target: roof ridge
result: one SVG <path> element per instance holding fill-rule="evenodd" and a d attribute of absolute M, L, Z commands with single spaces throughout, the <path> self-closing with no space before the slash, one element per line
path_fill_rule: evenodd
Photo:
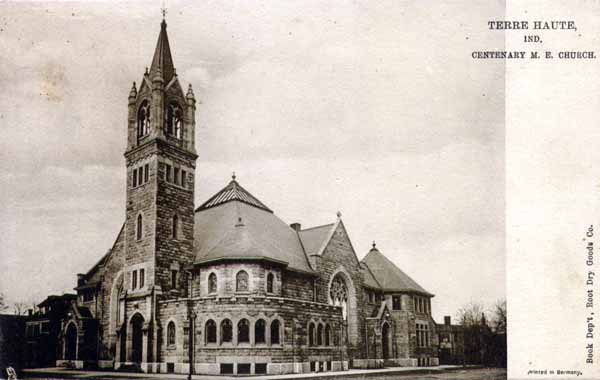
<path fill-rule="evenodd" d="M 328 227 L 332 226 L 336 223 L 335 222 L 333 223 L 325 224 L 317 226 L 307 228 L 303 229 L 302 229 L 298 232 L 302 232 L 311 230 L 319 228 Z"/>

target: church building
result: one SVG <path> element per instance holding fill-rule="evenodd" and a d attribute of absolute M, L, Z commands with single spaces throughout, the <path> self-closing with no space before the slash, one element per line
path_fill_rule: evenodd
<path fill-rule="evenodd" d="M 126 166 L 126 208 L 125 219 L 112 247 L 87 273 L 78 275 L 75 299 L 60 325 L 57 365 L 134 370 L 155 373 L 239 374 L 285 374 L 396 366 L 438 365 L 438 344 L 435 323 L 431 315 L 432 295 L 390 261 L 374 244 L 362 261 L 358 258 L 339 212 L 330 224 L 308 228 L 284 222 L 264 203 L 243 187 L 235 176 L 216 194 L 196 208 L 194 204 L 196 159 L 195 134 L 196 99 L 191 85 L 183 87 L 176 72 L 167 34 L 167 23 L 163 20 L 150 69 L 145 72 L 139 85 L 133 84 L 128 99 Z"/>

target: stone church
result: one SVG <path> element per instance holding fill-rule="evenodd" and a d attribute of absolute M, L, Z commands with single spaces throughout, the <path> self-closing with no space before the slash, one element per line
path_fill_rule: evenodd
<path fill-rule="evenodd" d="M 277 374 L 345 370 L 349 368 L 374 368 L 386 365 L 410 366 L 438 364 L 438 342 L 435 323 L 431 315 L 431 295 L 381 253 L 375 245 L 362 260 L 358 259 L 339 212 L 331 224 L 306 228 L 297 223 L 287 225 L 264 203 L 251 194 L 234 176 L 224 188 L 197 208 L 194 204 L 196 153 L 195 144 L 195 121 L 196 101 L 192 87 L 183 88 L 176 72 L 167 35 L 167 25 L 163 19 L 151 66 L 137 86 L 134 82 L 128 98 L 126 165 L 126 217 L 112 247 L 87 273 L 78 275 L 76 300 L 61 323 L 57 365 L 138 370 L 159 373 L 236 374 Z"/>

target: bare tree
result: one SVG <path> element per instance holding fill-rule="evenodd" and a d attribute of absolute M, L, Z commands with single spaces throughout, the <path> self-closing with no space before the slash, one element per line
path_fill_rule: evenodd
<path fill-rule="evenodd" d="M 505 333 L 507 330 L 507 304 L 505 298 L 497 301 L 494 307 L 492 314 L 493 315 L 492 320 L 492 324 L 496 333 Z"/>
<path fill-rule="evenodd" d="M 19 316 L 26 315 L 29 308 L 29 307 L 28 303 L 22 302 L 15 302 L 13 306 L 14 314 Z"/>
<path fill-rule="evenodd" d="M 9 307 L 6 302 L 5 297 L 3 293 L 0 293 L 0 312 L 2 312 L 8 309 Z"/>
<path fill-rule="evenodd" d="M 485 319 L 485 316 L 484 308 L 481 303 L 475 302 L 471 302 L 458 310 L 457 317 L 458 323 L 466 327 L 478 326 L 482 324 L 482 315 Z"/>

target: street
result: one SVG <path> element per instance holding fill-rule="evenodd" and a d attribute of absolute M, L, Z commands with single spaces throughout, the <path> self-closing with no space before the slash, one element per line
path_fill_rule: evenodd
<path fill-rule="evenodd" d="M 239 377 L 234 377 L 236 380 L 251 379 L 255 380 L 298 379 L 325 380 L 334 379 L 354 379 L 358 380 L 362 379 L 377 380 L 391 379 L 414 380 L 432 380 L 436 379 L 451 380 L 502 380 L 507 378 L 507 373 L 506 369 L 491 368 L 480 368 L 476 369 L 462 369 L 443 371 L 437 371 L 417 373 L 407 373 L 405 374 L 396 372 L 382 373 L 381 371 L 355 373 L 347 372 L 328 375 L 324 374 L 320 376 L 316 374 L 305 375 L 265 376 Z M 24 379 L 43 379 L 52 380 L 75 379 L 133 379 L 137 380 L 150 379 L 154 380 L 159 379 L 173 379 L 182 380 L 188 377 L 184 375 L 179 375 L 165 374 L 164 377 L 156 374 L 150 376 L 136 373 L 129 376 L 123 373 L 100 373 L 75 371 L 70 373 L 62 371 L 61 373 L 25 373 L 19 378 Z M 200 380 L 231 379 L 232 377 L 222 376 L 210 376 L 194 375 L 193 380 Z"/>

